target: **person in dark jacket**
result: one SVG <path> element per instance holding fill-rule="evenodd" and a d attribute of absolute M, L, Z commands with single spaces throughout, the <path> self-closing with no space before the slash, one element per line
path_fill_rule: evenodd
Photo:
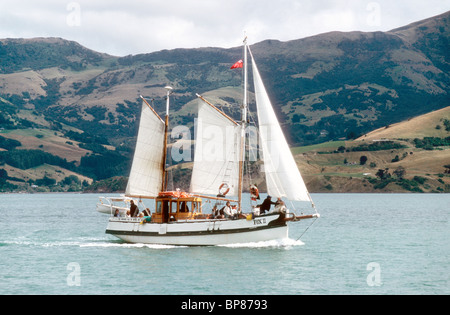
<path fill-rule="evenodd" d="M 272 204 L 274 205 L 277 203 L 271 201 L 271 197 L 269 194 L 260 206 L 259 204 L 260 210 L 260 214 L 264 214 L 267 211 L 269 211 Z"/>
<path fill-rule="evenodd" d="M 138 207 L 135 205 L 133 200 L 131 200 L 130 203 L 130 213 L 131 217 L 136 217 L 139 211 Z"/>

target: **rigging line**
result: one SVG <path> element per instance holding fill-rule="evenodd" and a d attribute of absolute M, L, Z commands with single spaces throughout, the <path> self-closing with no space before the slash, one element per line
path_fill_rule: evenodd
<path fill-rule="evenodd" d="M 298 237 L 296 241 L 300 240 L 300 239 L 308 230 L 317 220 L 318 218 L 317 216 L 314 220 L 305 230 L 300 236 L 301 237 Z"/>
<path fill-rule="evenodd" d="M 292 200 L 288 200 L 288 202 L 289 202 L 291 207 L 293 210 L 295 215 L 297 215 L 297 210 L 295 206 L 293 201 Z"/>

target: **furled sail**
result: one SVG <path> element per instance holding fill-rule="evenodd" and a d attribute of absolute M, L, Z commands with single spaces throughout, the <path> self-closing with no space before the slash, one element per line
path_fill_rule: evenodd
<path fill-rule="evenodd" d="M 305 201 L 310 201 L 309 194 L 280 126 L 264 86 L 255 62 L 252 55 L 252 59 L 253 73 L 259 125 L 260 139 L 260 145 L 262 149 L 267 188 L 268 194 L 274 197 L 283 197 L 290 200 Z"/>
<path fill-rule="evenodd" d="M 136 147 L 131 170 L 126 190 L 126 195 L 133 196 L 144 196 L 153 197 L 158 195 L 162 188 L 163 166 L 164 136 L 165 123 L 150 106 L 143 102 L 142 106 L 141 117 L 138 134 Z"/>
<path fill-rule="evenodd" d="M 196 124 L 196 137 L 194 163 L 190 189 L 192 193 L 216 195 L 227 192 L 226 196 L 237 196 L 238 192 L 239 170 L 239 151 L 240 127 L 237 123 L 211 104 L 208 103 L 202 99 L 199 99 L 199 105 L 198 118 Z"/>

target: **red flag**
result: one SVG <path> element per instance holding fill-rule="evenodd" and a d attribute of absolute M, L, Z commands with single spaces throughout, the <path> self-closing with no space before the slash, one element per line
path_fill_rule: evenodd
<path fill-rule="evenodd" d="M 236 62 L 230 69 L 242 68 L 243 66 L 243 62 L 244 61 L 240 60 Z"/>

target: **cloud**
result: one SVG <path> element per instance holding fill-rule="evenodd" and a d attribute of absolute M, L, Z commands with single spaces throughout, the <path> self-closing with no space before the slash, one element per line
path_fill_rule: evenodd
<path fill-rule="evenodd" d="M 76 41 L 91 49 L 116 55 L 144 53 L 165 49 L 202 47 L 207 46 L 230 47 L 241 45 L 245 30 L 251 44 L 266 39 L 291 40 L 330 31 L 363 31 L 388 30 L 450 10 L 450 0 L 417 0 L 403 1 L 381 0 L 376 1 L 344 0 L 194 0 L 80 0 L 76 1 L 46 0 L 1 0 L 0 5 L 0 38 L 11 37 L 60 37 Z"/>

